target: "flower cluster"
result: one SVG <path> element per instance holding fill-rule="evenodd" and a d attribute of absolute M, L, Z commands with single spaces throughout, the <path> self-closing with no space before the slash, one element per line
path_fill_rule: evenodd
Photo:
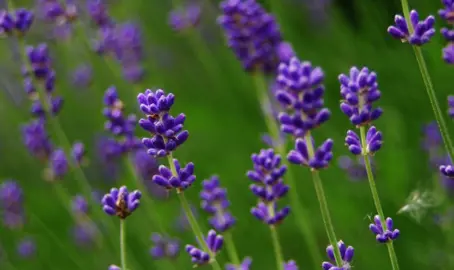
<path fill-rule="evenodd" d="M 332 263 L 333 262 L 335 262 L 334 248 L 332 245 L 328 246 L 326 250 L 328 257 L 329 258 L 331 262 L 327 262 L 323 262 L 322 267 L 325 270 L 348 270 L 352 269 L 350 264 L 353 258 L 354 254 L 354 248 L 350 246 L 347 247 L 344 242 L 341 240 L 337 243 L 340 251 L 341 256 L 342 260 L 342 265 L 338 266 Z"/>
<path fill-rule="evenodd" d="M 197 26 L 200 20 L 201 14 L 201 7 L 197 4 L 193 3 L 179 9 L 172 10 L 169 14 L 168 22 L 174 31 L 180 32 Z"/>
<path fill-rule="evenodd" d="M 151 133 L 152 137 L 143 139 L 142 142 L 148 150 L 149 155 L 157 157 L 163 157 L 168 155 L 187 140 L 189 134 L 187 130 L 183 130 L 183 126 L 186 116 L 182 113 L 175 117 L 170 114 L 170 110 L 174 102 L 175 98 L 173 94 L 167 94 L 161 89 L 154 91 L 149 89 L 138 95 L 137 99 L 141 110 L 147 117 L 139 120 L 139 125 L 145 130 Z"/>
<path fill-rule="evenodd" d="M 435 19 L 433 16 L 429 16 L 425 19 L 421 21 L 420 20 L 418 12 L 415 10 L 410 10 L 409 24 L 404 17 L 400 15 L 396 15 L 394 20 L 396 24 L 391 26 L 388 29 L 388 33 L 394 37 L 394 38 L 399 39 L 403 42 L 407 42 L 412 45 L 416 46 L 420 46 L 428 43 L 435 33 L 434 25 L 435 23 Z"/>
<path fill-rule="evenodd" d="M 210 230 L 207 235 L 207 236 L 204 240 L 209 250 L 210 251 L 204 251 L 192 245 L 186 245 L 185 249 L 188 254 L 192 257 L 192 262 L 198 266 L 210 263 L 213 258 L 221 249 L 223 245 L 224 241 L 222 235 L 218 235 L 215 230 Z"/>
<path fill-rule="evenodd" d="M 73 31 L 72 24 L 79 16 L 80 11 L 79 11 L 75 1 L 67 0 L 69 1 L 47 0 L 38 0 L 36 10 L 37 8 L 38 17 L 52 27 L 53 37 L 58 38 L 65 39 L 71 36 Z"/>
<path fill-rule="evenodd" d="M 200 194 L 202 202 L 200 207 L 213 216 L 209 220 L 210 225 L 216 230 L 220 232 L 224 232 L 231 228 L 235 224 L 236 220 L 228 210 L 230 203 L 227 197 L 227 190 L 221 187 L 219 179 L 217 176 L 213 176 L 209 179 L 203 181 L 202 185 L 203 189 Z"/>
<path fill-rule="evenodd" d="M 173 239 L 167 238 L 157 233 L 154 233 L 151 237 L 151 241 L 153 242 L 153 246 L 150 250 L 150 255 L 155 259 L 164 259 L 162 258 L 175 259 L 179 254 L 180 250 L 180 246 L 178 241 Z"/>
<path fill-rule="evenodd" d="M 162 165 L 159 166 L 159 174 L 153 175 L 152 181 L 158 185 L 168 190 L 174 189 L 178 192 L 182 192 L 193 184 L 197 177 L 194 174 L 194 165 L 192 162 L 188 163 L 185 167 L 182 167 L 177 159 L 173 159 L 173 167 L 175 168 L 175 172 L 172 172 L 172 169 Z"/>
<path fill-rule="evenodd" d="M 132 192 L 128 191 L 127 187 L 123 186 L 118 189 L 113 187 L 110 192 L 103 197 L 102 202 L 104 212 L 108 214 L 108 215 L 117 216 L 121 219 L 124 219 L 130 215 L 139 207 L 141 196 L 142 196 L 140 191 L 136 190 Z"/>
<path fill-rule="evenodd" d="M 269 225 L 277 225 L 283 221 L 290 213 L 290 207 L 286 206 L 279 210 L 276 202 L 287 194 L 289 187 L 283 182 L 282 178 L 288 169 L 285 165 L 281 165 L 281 157 L 274 153 L 273 149 L 268 149 L 266 150 L 261 150 L 259 154 L 253 154 L 251 158 L 254 166 L 254 169 L 247 172 L 247 175 L 250 180 L 254 182 L 250 187 L 251 190 L 259 199 L 257 206 L 252 208 L 251 212 L 256 218 Z"/>
<path fill-rule="evenodd" d="M 118 149 L 120 149 L 120 153 L 128 153 L 134 150 L 138 149 L 142 146 L 139 140 L 135 137 L 134 133 L 136 125 L 136 116 L 133 114 L 125 115 L 123 102 L 119 98 L 118 93 L 115 87 L 111 85 L 106 91 L 104 95 L 104 105 L 106 106 L 103 111 L 103 113 L 107 120 L 105 123 L 105 129 L 118 138 L 116 142 L 118 145 Z"/>
<path fill-rule="evenodd" d="M 397 239 L 400 234 L 400 232 L 398 229 L 394 229 L 393 220 L 389 217 L 383 222 L 379 215 L 375 215 L 377 216 L 374 216 L 374 223 L 370 224 L 369 228 L 376 236 L 376 240 L 380 243 L 386 243 L 393 240 Z"/>
<path fill-rule="evenodd" d="M 273 16 L 265 11 L 263 7 L 255 0 L 237 1 L 239 0 L 224 0 L 219 4 L 223 14 L 218 18 L 218 22 L 224 30 L 227 40 L 228 45 L 233 51 L 236 57 L 242 64 L 244 69 L 252 72 L 256 71 L 268 73 L 274 73 L 278 64 L 279 58 L 277 54 L 277 48 L 282 40 L 280 30 Z"/>
<path fill-rule="evenodd" d="M 454 14 L 454 0 L 444 0 L 442 1 L 444 8 L 439 10 L 439 15 L 451 28 L 444 27 L 440 31 L 444 38 L 448 42 L 444 49 L 443 47 L 442 54 L 443 58 L 446 63 L 450 64 L 454 64 Z"/>
<path fill-rule="evenodd" d="M 15 35 L 20 37 L 26 34 L 29 30 L 32 25 L 34 18 L 34 16 L 32 12 L 24 8 L 20 8 L 11 13 L 5 10 L 0 10 L 0 36 L 8 36 Z"/>
<path fill-rule="evenodd" d="M 4 225 L 8 228 L 12 229 L 17 228 L 22 228 L 25 222 L 23 190 L 16 181 L 12 180 L 5 180 L 0 186 L 0 211 Z"/>
<path fill-rule="evenodd" d="M 73 237 L 76 244 L 82 247 L 86 247 L 92 245 L 98 235 L 98 229 L 96 224 L 89 217 L 91 207 L 85 197 L 81 195 L 77 195 L 72 198 L 71 203 L 71 207 L 72 213 L 75 218 L 75 223 L 72 228 L 71 232 Z"/>

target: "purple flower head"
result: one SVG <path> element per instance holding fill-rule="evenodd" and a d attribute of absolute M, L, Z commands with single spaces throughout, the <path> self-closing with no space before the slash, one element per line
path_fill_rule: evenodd
<path fill-rule="evenodd" d="M 237 59 L 242 62 L 243 68 L 247 71 L 256 71 L 268 73 L 274 73 L 279 62 L 279 58 L 277 52 L 277 46 L 281 43 L 282 39 L 280 30 L 273 16 L 265 11 L 265 10 L 259 3 L 254 0 L 224 0 L 219 4 L 223 14 L 218 18 L 218 22 L 222 27 L 225 33 L 228 45 L 233 51 Z"/>
<path fill-rule="evenodd" d="M 277 85 L 275 93 L 276 98 L 288 112 L 281 112 L 279 115 L 279 121 L 281 125 L 281 130 L 285 133 L 293 135 L 295 137 L 304 137 L 307 132 L 319 126 L 330 119 L 330 111 L 324 107 L 324 101 L 323 97 L 325 90 L 323 85 L 324 75 L 323 71 L 318 67 L 313 68 L 310 62 L 301 62 L 296 57 L 292 57 L 289 62 L 284 62 L 279 65 L 277 79 L 276 78 Z"/>
<path fill-rule="evenodd" d="M 88 2 L 87 10 L 92 22 L 98 27 L 100 28 L 105 27 L 109 27 L 113 25 L 113 21 L 112 21 L 110 16 L 109 16 L 107 8 L 103 0 L 91 0 L 86 2 Z"/>
<path fill-rule="evenodd" d="M 84 64 L 79 66 L 73 71 L 71 80 L 74 86 L 78 88 L 86 88 L 92 83 L 93 79 L 93 71 L 91 66 Z"/>
<path fill-rule="evenodd" d="M 390 241 L 392 241 L 398 238 L 401 232 L 397 229 L 393 229 L 393 221 L 390 217 L 386 218 L 386 219 L 383 225 L 382 226 L 382 221 L 379 215 L 375 215 L 377 216 L 374 216 L 374 223 L 369 225 L 369 229 L 376 235 L 376 240 L 380 243 L 386 243 Z M 384 224 L 385 228 L 382 228 Z"/>
<path fill-rule="evenodd" d="M 34 20 L 34 16 L 32 12 L 28 10 L 23 8 L 18 8 L 20 9 L 15 10 L 14 15 L 10 14 L 5 10 L 0 10 L 0 35 L 4 35 L 8 36 L 14 34 L 21 36 L 25 34 L 30 28 Z"/>
<path fill-rule="evenodd" d="M 173 164 L 176 171 L 176 176 L 169 167 L 168 168 L 163 165 L 159 165 L 159 174 L 153 175 L 152 181 L 158 185 L 163 187 L 169 190 L 176 189 L 177 192 L 182 192 L 193 184 L 197 177 L 194 174 L 194 165 L 192 162 L 188 163 L 185 167 L 182 167 L 177 159 L 173 159 Z"/>
<path fill-rule="evenodd" d="M 166 258 L 170 259 L 174 259 L 179 255 L 180 249 L 179 241 L 172 239 L 164 237 L 161 235 L 157 233 L 153 233 L 151 237 L 151 241 L 153 242 L 153 246 L 150 250 L 150 255 L 155 259 L 162 259 Z"/>
<path fill-rule="evenodd" d="M 376 152 L 381 149 L 382 143 L 383 145 L 382 133 L 373 126 L 371 126 L 367 132 L 366 137 L 366 146 L 364 150 L 362 146 L 360 137 L 352 130 L 347 130 L 347 134 L 345 139 L 345 143 L 351 153 L 355 155 L 372 155 Z"/>
<path fill-rule="evenodd" d="M 52 116 L 56 116 L 61 110 L 63 106 L 63 99 L 60 97 L 53 97 L 49 95 L 47 98 L 46 102 L 49 104 L 50 108 L 50 113 Z M 45 117 L 47 112 L 46 111 L 40 100 L 37 100 L 32 103 L 30 110 L 31 114 L 36 117 L 40 118 L 44 118 Z"/>
<path fill-rule="evenodd" d="M 73 227 L 71 232 L 74 240 L 77 245 L 81 247 L 87 247 L 92 246 L 95 242 L 96 238 L 98 235 L 98 229 L 94 223 L 90 221 L 86 221 L 79 222 Z"/>
<path fill-rule="evenodd" d="M 39 15 L 40 18 L 45 20 L 45 21 L 57 24 L 61 23 L 65 21 L 65 9 L 63 4 L 56 0 L 38 0 L 37 7 L 40 17 Z"/>
<path fill-rule="evenodd" d="M 328 257 L 331 262 L 323 262 L 321 267 L 325 270 L 350 270 L 351 268 L 351 264 L 354 254 L 354 248 L 350 246 L 346 246 L 344 242 L 341 240 L 338 242 L 338 246 L 341 254 L 342 262 L 342 266 L 336 266 L 335 262 L 334 247 L 331 245 L 328 246 L 326 250 L 327 254 Z"/>
<path fill-rule="evenodd" d="M 443 49 L 443 59 L 446 63 L 450 64 L 454 64 L 454 43 L 450 43 L 444 48 Z"/>
<path fill-rule="evenodd" d="M 217 176 L 212 176 L 210 179 L 204 180 L 202 184 L 203 188 L 200 194 L 201 202 L 201 208 L 207 212 L 212 215 L 209 220 L 210 225 L 216 230 L 220 232 L 224 232 L 231 228 L 235 224 L 236 220 L 228 210 L 230 203 L 227 197 L 227 190 L 221 187 L 219 179 Z"/>
<path fill-rule="evenodd" d="M 4 225 L 8 228 L 13 229 L 17 228 L 21 228 L 25 222 L 24 207 L 23 190 L 16 181 L 12 180 L 5 180 L 0 186 L 0 211 Z"/>
<path fill-rule="evenodd" d="M 69 164 L 65 153 L 63 149 L 55 149 L 52 153 L 50 158 L 49 161 L 49 180 L 54 181 L 52 180 L 62 179 L 67 173 L 69 169 Z"/>
<path fill-rule="evenodd" d="M 143 57 L 143 50 L 141 32 L 137 25 L 130 22 L 120 24 L 116 25 L 114 35 L 114 42 L 113 44 L 114 48 L 113 53 L 115 57 L 120 63 L 123 67 L 127 66 L 129 67 L 134 66 L 140 64 L 141 60 Z M 139 79 L 142 77 L 140 75 Z"/>
<path fill-rule="evenodd" d="M 365 165 L 364 157 L 358 155 L 356 159 L 353 159 L 349 156 L 342 156 L 338 158 L 338 166 L 346 172 L 350 180 L 355 181 L 361 181 L 365 179 L 367 179 L 367 173 Z M 376 169 L 372 159 L 370 159 L 371 164 L 372 168 L 373 174 L 375 174 Z"/>
<path fill-rule="evenodd" d="M 295 149 L 290 151 L 286 158 L 292 163 L 298 165 L 310 167 L 313 170 L 317 170 L 325 168 L 328 166 L 333 157 L 332 149 L 333 147 L 333 140 L 328 139 L 320 146 L 316 149 L 314 153 L 310 153 L 310 149 L 314 147 L 312 146 L 308 147 L 305 139 L 297 138 L 295 144 Z"/>
<path fill-rule="evenodd" d="M 35 254 L 36 256 L 36 244 L 34 240 L 30 238 L 23 238 L 17 245 L 17 252 L 20 257 L 27 259 L 33 258 Z"/>
<path fill-rule="evenodd" d="M 442 28 L 440 31 L 440 32 L 444 38 L 447 42 L 452 44 L 453 41 L 454 43 L 454 30 L 453 30 L 446 28 Z"/>
<path fill-rule="evenodd" d="M 122 73 L 125 80 L 131 83 L 137 83 L 141 81 L 144 78 L 145 74 L 145 70 L 141 63 L 136 63 L 132 62 L 134 63 L 126 63 L 122 65 Z"/>
<path fill-rule="evenodd" d="M 444 8 L 439 10 L 438 12 L 439 16 L 449 24 L 454 24 L 454 1 L 452 0 L 442 0 L 442 5 L 443 3 Z"/>
<path fill-rule="evenodd" d="M 378 89 L 377 76 L 375 72 L 371 72 L 367 67 L 363 67 L 360 71 L 357 67 L 351 67 L 349 75 L 343 74 L 339 75 L 340 88 L 340 92 L 343 99 L 340 106 L 342 112 L 349 117 L 352 124 L 356 126 L 360 126 L 368 124 L 381 116 L 383 112 L 381 108 L 373 108 L 373 103 L 381 98 L 381 91 Z"/>
<path fill-rule="evenodd" d="M 5 10 L 0 10 L 0 35 L 4 36 L 8 36 L 12 34 L 15 28 L 15 22 L 13 16 Z"/>
<path fill-rule="evenodd" d="M 71 208 L 74 213 L 75 214 L 79 216 L 84 216 L 88 214 L 90 208 L 88 203 L 86 199 L 81 195 L 76 195 L 78 196 L 74 196 L 71 202 Z"/>
<path fill-rule="evenodd" d="M 178 32 L 186 30 L 190 28 L 196 27 L 200 20 L 201 14 L 201 6 L 194 3 L 182 8 L 174 10 L 172 10 L 169 14 L 168 22 L 173 30 Z"/>
<path fill-rule="evenodd" d="M 287 217 L 290 212 L 290 208 L 287 206 L 279 210 L 276 202 L 287 194 L 289 187 L 283 182 L 282 178 L 288 168 L 284 165 L 281 165 L 281 157 L 274 153 L 273 149 L 268 149 L 266 150 L 261 150 L 259 154 L 253 154 L 251 158 L 254 165 L 254 170 L 248 171 L 246 176 L 255 183 L 250 185 L 250 189 L 260 200 L 256 207 L 251 209 L 251 214 L 268 225 L 276 225 L 283 221 Z"/>
<path fill-rule="evenodd" d="M 27 148 L 31 155 L 43 161 L 47 160 L 50 156 L 53 150 L 53 146 L 50 140 L 49 136 L 45 127 L 45 122 L 39 119 L 31 122 L 23 126 L 22 131 L 22 137 L 24 144 Z"/>
<path fill-rule="evenodd" d="M 291 260 L 287 262 L 284 262 L 284 270 L 298 270 L 299 268 L 296 263 L 295 261 Z"/>
<path fill-rule="evenodd" d="M 244 258 L 240 265 L 228 264 L 226 264 L 225 269 L 226 270 L 249 270 L 252 263 L 252 259 L 249 257 L 245 257 L 247 258 Z"/>
<path fill-rule="evenodd" d="M 210 230 L 208 233 L 206 238 L 204 239 L 209 250 L 210 251 L 204 251 L 192 245 L 186 245 L 185 249 L 188 254 L 192 257 L 192 262 L 198 266 L 210 263 L 212 259 L 210 253 L 214 256 L 221 250 L 224 241 L 222 235 L 218 235 L 215 230 Z"/>
<path fill-rule="evenodd" d="M 122 270 L 119 266 L 115 265 L 110 265 L 108 268 L 108 270 Z"/>
<path fill-rule="evenodd" d="M 139 121 L 139 125 L 145 130 L 151 133 L 152 137 L 150 138 L 143 138 L 142 142 L 148 150 L 149 155 L 157 157 L 162 157 L 166 156 L 186 141 L 189 135 L 188 130 L 183 130 L 183 126 L 186 118 L 185 114 L 180 114 L 176 117 L 171 116 L 169 112 L 174 102 L 174 94 L 167 94 L 161 89 L 154 91 L 148 89 L 143 93 L 139 94 L 137 98 L 139 106 L 142 112 L 145 113 L 147 118 L 141 118 Z"/>
<path fill-rule="evenodd" d="M 397 39 L 399 39 L 403 42 L 407 42 L 412 45 L 419 46 L 428 43 L 435 33 L 434 25 L 435 23 L 435 19 L 433 16 L 429 16 L 425 19 L 421 21 L 419 19 L 419 13 L 415 10 L 410 10 L 410 21 L 411 25 L 408 24 L 404 17 L 400 15 L 396 15 L 394 19 L 395 25 L 390 26 L 387 30 L 390 35 Z"/>
<path fill-rule="evenodd" d="M 113 187 L 108 194 L 104 195 L 102 200 L 103 210 L 109 215 L 117 215 L 120 219 L 124 219 L 130 215 L 139 207 L 141 196 L 141 192 L 137 190 L 130 193 L 125 185 L 118 189 Z"/>
<path fill-rule="evenodd" d="M 26 49 L 26 53 L 29 62 L 31 66 L 31 71 L 33 75 L 37 79 L 45 79 L 52 74 L 51 61 L 47 45 L 43 43 L 35 47 L 29 45 Z"/>
<path fill-rule="evenodd" d="M 147 151 L 144 149 L 139 149 L 133 153 L 133 162 L 136 170 L 141 179 L 144 183 L 147 188 L 147 191 L 154 197 L 160 199 L 164 199 L 168 198 L 168 193 L 166 189 L 158 185 L 152 181 L 153 176 L 159 173 L 158 169 L 159 165 L 156 159 L 147 154 Z"/>

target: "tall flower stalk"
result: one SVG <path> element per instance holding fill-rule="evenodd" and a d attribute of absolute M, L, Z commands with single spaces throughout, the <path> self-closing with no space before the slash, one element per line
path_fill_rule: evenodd
<path fill-rule="evenodd" d="M 217 270 L 222 269 L 216 259 L 216 254 L 221 248 L 223 244 L 223 238 L 213 230 L 209 232 L 207 238 L 204 237 L 199 225 L 184 195 L 184 191 L 192 185 L 196 179 L 194 172 L 194 163 L 189 163 L 183 168 L 178 160 L 173 158 L 173 152 L 187 140 L 189 136 L 189 132 L 183 128 L 186 116 L 182 113 L 175 117 L 170 114 L 170 110 L 174 103 L 175 97 L 172 93 L 167 94 L 161 89 L 154 91 L 148 89 L 144 93 L 140 93 L 137 97 L 140 110 L 147 116 L 139 120 L 139 125 L 145 130 L 151 134 L 151 137 L 142 139 L 143 145 L 148 149 L 147 153 L 151 156 L 158 158 L 166 157 L 168 162 L 168 167 L 161 165 L 159 168 L 159 174 L 153 176 L 153 181 L 158 185 L 168 190 L 175 190 L 176 192 L 191 228 L 203 250 L 197 248 L 191 245 L 186 246 L 186 250 L 192 258 L 192 260 L 196 265 L 200 265 L 209 263 Z"/>
<path fill-rule="evenodd" d="M 374 219 L 374 224 L 370 224 L 370 229 L 376 236 L 378 243 L 386 243 L 393 270 L 399 270 L 397 257 L 393 246 L 393 242 L 400 234 L 399 230 L 393 230 L 393 222 L 391 218 L 385 218 L 378 194 L 371 165 L 370 156 L 382 148 L 382 133 L 373 126 L 369 127 L 366 134 L 366 129 L 373 121 L 378 119 L 383 113 L 382 109 L 373 107 L 374 102 L 378 101 L 382 95 L 378 88 L 377 75 L 365 67 L 361 69 L 352 66 L 348 75 L 342 74 L 339 77 L 342 100 L 340 107 L 342 112 L 349 117 L 350 122 L 361 131 L 359 137 L 356 132 L 351 130 L 347 131 L 345 142 L 350 152 L 355 155 L 362 155 L 364 159 L 369 184 L 376 209 L 378 214 Z"/>
<path fill-rule="evenodd" d="M 435 20 L 433 16 L 429 16 L 420 22 L 418 12 L 415 10 L 409 10 L 409 6 L 407 0 L 401 0 L 402 8 L 404 16 L 398 15 L 395 16 L 395 25 L 389 27 L 388 32 L 394 37 L 408 43 L 412 46 L 418 65 L 429 99 L 437 123 L 441 133 L 444 145 L 449 155 L 451 160 L 454 154 L 454 146 L 450 137 L 448 129 L 435 92 L 431 77 L 428 70 L 422 51 L 421 46 L 429 42 L 435 33 L 434 24 L 435 24 Z"/>

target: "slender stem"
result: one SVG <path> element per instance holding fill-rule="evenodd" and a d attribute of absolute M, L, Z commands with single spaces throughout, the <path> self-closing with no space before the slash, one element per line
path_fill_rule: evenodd
<path fill-rule="evenodd" d="M 314 265 L 318 265 L 322 260 L 318 247 L 317 241 L 311 227 L 309 214 L 308 214 L 303 206 L 299 197 L 293 172 L 291 170 L 292 166 L 290 166 L 286 158 L 286 146 L 281 143 L 276 143 L 275 148 L 279 155 L 284 158 L 282 160 L 283 164 L 287 166 L 287 172 L 285 176 L 285 180 L 290 187 L 289 192 L 289 197 L 292 208 L 292 212 L 295 217 L 299 230 L 305 240 L 312 258 Z M 255 74 L 253 77 L 256 88 L 259 101 L 263 105 L 271 104 L 267 90 L 268 88 L 264 78 L 262 74 Z M 280 129 L 273 115 L 269 113 L 264 113 L 264 117 L 268 131 L 274 142 L 278 142 L 280 137 Z"/>
<path fill-rule="evenodd" d="M 438 126 L 440 130 L 444 145 L 450 157 L 451 162 L 454 155 L 454 147 L 451 139 L 449 133 L 446 123 L 437 98 L 435 92 L 431 78 L 421 49 L 419 46 L 412 46 L 414 51 L 415 55 L 422 78 L 434 113 Z M 410 21 L 410 15 L 408 1 L 406 0 L 401 0 L 402 7 L 405 18 L 411 34 L 414 31 L 413 26 Z"/>
<path fill-rule="evenodd" d="M 339 247 L 337 244 L 337 239 L 334 228 L 331 218 L 323 186 L 318 170 L 312 170 L 312 176 L 315 189 L 316 193 L 319 203 L 320 209 L 326 232 L 327 232 L 328 239 L 330 243 L 334 249 L 334 254 L 336 263 L 339 267 L 343 265 L 343 261 Z M 315 154 L 314 148 L 312 140 L 310 133 L 305 136 L 305 139 L 308 151 L 309 159 L 313 158 Z"/>
<path fill-rule="evenodd" d="M 363 151 L 364 161 L 366 169 L 369 184 L 374 202 L 377 212 L 380 217 L 380 221 L 382 226 L 386 231 L 387 228 L 385 221 L 384 223 L 385 217 L 380 201 L 377 188 L 375 182 L 370 160 L 369 155 L 366 150 L 367 148 L 366 134 L 366 130 L 364 126 L 360 126 L 360 135 Z M 393 246 L 393 242 L 389 241 L 387 244 L 388 251 L 392 266 L 392 270 L 398 270 L 399 266 L 396 254 Z"/>
<path fill-rule="evenodd" d="M 220 270 L 222 269 L 216 259 L 214 254 L 208 246 L 205 240 L 201 229 L 185 197 L 184 192 L 180 191 L 177 194 L 190 226 L 197 239 L 199 243 L 205 251 L 209 254 L 212 261 L 212 265 L 213 269 Z M 173 175 L 177 177 L 178 173 L 173 162 L 173 156 L 171 153 L 167 156 L 168 160 L 169 166 Z"/>
<path fill-rule="evenodd" d="M 272 241 L 273 243 L 274 251 L 276 258 L 276 262 L 277 270 L 284 270 L 284 262 L 282 250 L 279 240 L 279 237 L 277 232 L 276 227 L 271 225 L 270 228 Z"/>
<path fill-rule="evenodd" d="M 224 239 L 224 243 L 225 243 L 228 255 L 231 261 L 234 265 L 238 267 L 239 266 L 241 262 L 238 255 L 234 242 L 232 235 L 229 231 L 228 231 L 223 234 Z"/>
<path fill-rule="evenodd" d="M 120 246 L 121 264 L 121 269 L 123 270 L 127 270 L 126 265 L 126 250 L 125 245 L 126 247 L 125 240 L 125 221 L 126 220 L 122 219 L 120 221 Z"/>

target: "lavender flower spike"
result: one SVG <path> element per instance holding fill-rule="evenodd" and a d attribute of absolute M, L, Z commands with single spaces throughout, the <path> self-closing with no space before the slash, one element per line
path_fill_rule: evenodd
<path fill-rule="evenodd" d="M 419 19 L 419 13 L 415 10 L 411 10 L 410 15 L 411 30 L 410 28 L 404 17 L 400 15 L 396 15 L 394 21 L 395 21 L 395 25 L 388 27 L 387 32 L 391 34 L 394 38 L 402 40 L 402 42 L 407 42 L 411 44 L 411 45 L 420 46 L 428 43 L 435 33 L 434 24 L 435 24 L 435 20 L 434 16 L 429 16 L 425 19 L 421 21 Z"/>
<path fill-rule="evenodd" d="M 227 190 L 221 187 L 219 179 L 217 176 L 213 176 L 209 179 L 202 182 L 203 189 L 200 194 L 200 197 L 202 201 L 201 206 L 204 210 L 212 215 L 212 216 L 209 220 L 210 225 L 215 229 L 220 232 L 224 232 L 231 228 L 235 224 L 236 220 L 228 210 L 230 203 L 227 197 Z"/>
<path fill-rule="evenodd" d="M 192 262 L 198 266 L 210 263 L 212 259 L 209 253 L 212 253 L 214 257 L 221 249 L 223 245 L 223 239 L 222 235 L 218 235 L 215 230 L 210 230 L 205 240 L 209 251 L 204 251 L 192 245 L 186 245 L 186 251 L 192 258 Z"/>
<path fill-rule="evenodd" d="M 124 219 L 134 212 L 139 206 L 140 202 L 141 195 L 140 191 L 136 190 L 130 193 L 126 187 L 124 185 L 118 189 L 113 187 L 110 192 L 103 197 L 102 202 L 104 212 L 110 215 L 117 215 L 120 219 Z"/>
<path fill-rule="evenodd" d="M 249 257 L 245 257 L 247 258 L 244 258 L 240 265 L 236 266 L 238 265 L 230 264 L 226 264 L 225 269 L 226 270 L 249 270 L 252 263 L 252 259 Z"/>
<path fill-rule="evenodd" d="M 341 111 L 347 116 L 349 117 L 351 123 L 356 126 L 361 126 L 369 124 L 372 121 L 376 120 L 381 116 L 383 112 L 381 108 L 373 108 L 373 103 L 379 100 L 381 96 L 381 92 L 378 88 L 377 77 L 376 73 L 371 71 L 366 67 L 359 69 L 356 67 L 352 67 L 348 75 L 344 74 L 339 75 L 340 88 L 340 92 L 343 99 L 340 106 Z"/>
<path fill-rule="evenodd" d="M 176 117 L 171 116 L 169 112 L 174 102 L 174 94 L 167 94 L 162 90 L 160 89 L 154 92 L 148 89 L 143 93 L 139 94 L 137 98 L 139 106 L 141 111 L 146 114 L 146 118 L 139 119 L 139 125 L 145 130 L 151 133 L 152 137 L 150 138 L 143 138 L 142 142 L 148 150 L 148 154 L 157 157 L 162 157 L 166 156 L 187 140 L 189 136 L 188 130 L 183 130 L 183 126 L 186 118 L 185 114 L 180 114 Z"/>
<path fill-rule="evenodd" d="M 290 151 L 287 158 L 291 163 L 298 165 L 310 167 L 313 170 L 318 170 L 324 168 L 328 166 L 333 157 L 332 149 L 333 145 L 333 141 L 331 139 L 327 139 L 319 148 L 317 148 L 312 158 L 309 158 L 309 152 L 307 144 L 305 140 L 301 138 L 297 138 L 295 145 L 295 149 Z"/>
<path fill-rule="evenodd" d="M 347 135 L 345 141 L 346 145 L 347 145 L 350 152 L 355 155 L 372 155 L 379 150 L 380 150 L 383 143 L 382 138 L 382 133 L 373 126 L 371 126 L 367 132 L 366 137 L 366 146 L 364 150 L 362 146 L 360 137 L 352 130 L 347 130 Z"/>
<path fill-rule="evenodd" d="M 179 192 L 183 191 L 192 185 L 196 179 L 196 177 L 194 174 L 194 163 L 189 163 L 184 167 L 182 167 L 177 159 L 173 159 L 174 167 L 175 165 L 177 175 L 173 175 L 171 170 L 163 165 L 159 166 L 159 174 L 153 176 L 152 181 L 158 185 L 163 187 L 168 190 L 175 189 Z"/>
<path fill-rule="evenodd" d="M 397 239 L 401 232 L 397 229 L 393 229 L 393 221 L 390 217 L 386 218 L 385 222 L 384 223 L 386 227 L 387 228 L 383 228 L 381 219 L 379 215 L 374 216 L 374 223 L 370 224 L 369 228 L 376 236 L 376 240 L 380 243 L 386 243 L 393 240 Z"/>
<path fill-rule="evenodd" d="M 328 257 L 329 258 L 331 262 L 327 262 L 323 262 L 321 267 L 325 270 L 348 270 L 352 269 L 350 264 L 353 258 L 354 254 L 354 248 L 350 246 L 347 247 L 344 242 L 341 240 L 338 242 L 338 246 L 341 254 L 342 262 L 342 266 L 336 266 L 336 265 L 332 263 L 333 262 L 335 262 L 334 248 L 332 245 L 328 246 L 326 250 Z"/>

